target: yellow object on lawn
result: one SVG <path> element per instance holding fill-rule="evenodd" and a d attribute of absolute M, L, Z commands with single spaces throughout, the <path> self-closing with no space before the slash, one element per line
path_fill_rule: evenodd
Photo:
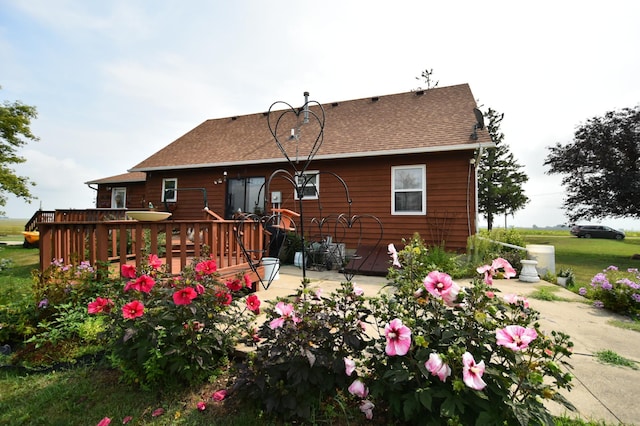
<path fill-rule="evenodd" d="M 25 239 L 29 244 L 33 244 L 38 243 L 39 239 L 39 231 L 23 231 L 22 234 L 24 235 Z"/>

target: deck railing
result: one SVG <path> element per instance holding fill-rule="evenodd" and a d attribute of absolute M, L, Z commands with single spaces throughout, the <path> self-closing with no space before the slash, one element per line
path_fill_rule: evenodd
<path fill-rule="evenodd" d="M 171 273 L 179 273 L 194 258 L 207 255 L 216 260 L 220 274 L 226 276 L 241 272 L 250 272 L 250 263 L 256 265 L 261 261 L 264 245 L 264 234 L 262 224 L 257 223 L 242 227 L 241 232 L 237 232 L 237 224 L 233 221 L 206 221 L 208 220 L 143 222 L 131 220 L 83 221 L 68 221 L 66 217 L 64 221 L 44 222 L 38 223 L 40 234 L 40 266 L 42 271 L 48 268 L 54 259 L 62 259 L 66 262 L 76 262 L 87 261 L 104 269 L 108 265 L 113 265 L 110 271 L 120 271 L 120 266 L 126 263 L 140 265 L 148 254 L 156 254 L 165 261 Z M 257 279 L 254 273 L 252 278 Z"/>

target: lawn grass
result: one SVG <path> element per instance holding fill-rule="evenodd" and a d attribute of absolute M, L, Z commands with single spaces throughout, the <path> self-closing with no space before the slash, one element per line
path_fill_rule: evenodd
<path fill-rule="evenodd" d="M 240 425 L 255 425 L 257 420 L 260 424 L 270 425 L 274 423 L 264 419 L 260 412 L 250 407 L 243 407 L 242 411 L 211 401 L 211 395 L 218 387 L 209 383 L 199 388 L 177 391 L 163 391 L 147 392 L 132 388 L 118 382 L 117 373 L 106 368 L 96 367 L 80 367 L 75 369 L 35 374 L 26 374 L 9 370 L 0 371 L 0 424 L 13 425 L 95 425 L 104 417 L 112 418 L 112 424 L 121 424 L 126 415 L 134 417 L 130 424 L 141 425 L 211 425 L 215 426 Z M 198 401 L 206 401 L 207 409 L 203 412 L 197 411 L 196 406 Z M 165 412 L 161 415 L 153 418 L 153 412 L 160 408 Z"/>
<path fill-rule="evenodd" d="M 615 265 L 621 269 L 640 268 L 640 260 L 631 259 L 632 254 L 640 254 L 640 237 L 628 237 L 621 241 L 601 239 L 585 239 L 564 235 L 537 235 L 525 233 L 524 236 L 527 244 L 554 245 L 556 270 L 562 267 L 571 267 L 575 274 L 575 286 L 579 287 L 589 284 L 592 277 L 610 265 Z"/>

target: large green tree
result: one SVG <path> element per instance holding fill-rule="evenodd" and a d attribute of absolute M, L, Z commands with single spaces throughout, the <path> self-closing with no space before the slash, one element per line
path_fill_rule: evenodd
<path fill-rule="evenodd" d="M 37 117 L 36 107 L 26 105 L 19 101 L 4 101 L 0 106 L 0 206 L 5 207 L 7 200 L 7 195 L 12 194 L 29 202 L 35 198 L 28 189 L 35 184 L 30 181 L 28 177 L 18 176 L 12 166 L 27 161 L 16 153 L 18 149 L 31 141 L 39 140 L 30 130 L 31 120 Z M 5 214 L 1 210 L 0 214 Z"/>
<path fill-rule="evenodd" d="M 544 162 L 544 166 L 549 166 L 548 174 L 563 174 L 562 183 L 566 191 L 563 207 L 571 221 L 582 219 L 613 217 L 640 217 L 640 106 L 615 111 L 610 111 L 601 117 L 596 116 L 579 126 L 575 132 L 573 141 L 564 145 L 559 143 L 549 148 L 549 153 Z"/>
<path fill-rule="evenodd" d="M 488 230 L 492 230 L 496 215 L 512 215 L 517 211 L 525 207 L 530 200 L 524 193 L 523 184 L 528 181 L 528 177 L 522 170 L 523 166 L 518 163 L 511 152 L 509 147 L 504 141 L 504 135 L 500 130 L 500 125 L 505 115 L 490 108 L 484 115 L 488 131 L 496 147 L 483 150 L 479 160 L 478 169 L 478 203 L 479 213 L 486 217 Z"/>

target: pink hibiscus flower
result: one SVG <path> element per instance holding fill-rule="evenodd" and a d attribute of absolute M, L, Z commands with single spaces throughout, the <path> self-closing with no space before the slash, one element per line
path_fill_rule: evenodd
<path fill-rule="evenodd" d="M 259 299 L 257 295 L 253 294 L 252 294 L 247 297 L 246 301 L 246 305 L 249 310 L 257 314 L 259 314 L 261 301 Z"/>
<path fill-rule="evenodd" d="M 124 264 L 121 267 L 121 275 L 125 278 L 132 279 L 136 278 L 136 268 L 134 265 Z"/>
<path fill-rule="evenodd" d="M 127 319 L 134 319 L 143 315 L 144 311 L 144 306 L 139 300 L 135 300 L 131 302 L 126 304 L 122 308 L 123 317 Z"/>
<path fill-rule="evenodd" d="M 529 303 L 527 299 L 527 298 L 514 294 L 506 294 L 504 295 L 503 296 L 503 300 L 510 304 L 515 305 L 522 303 L 523 307 L 525 308 L 529 308 Z"/>
<path fill-rule="evenodd" d="M 443 361 L 440 355 L 435 353 L 431 353 L 428 360 L 425 364 L 425 368 L 433 375 L 438 377 L 442 382 L 446 382 L 447 377 L 451 376 L 451 368 L 445 363 Z"/>
<path fill-rule="evenodd" d="M 517 325 L 510 325 L 504 328 L 496 330 L 496 336 L 497 344 L 516 351 L 522 350 L 528 347 L 528 346 L 533 340 L 537 338 L 537 332 L 533 329 L 524 327 Z"/>
<path fill-rule="evenodd" d="M 481 390 L 486 387 L 486 383 L 482 380 L 482 376 L 485 370 L 485 366 L 484 361 L 476 364 L 476 363 L 473 357 L 469 352 L 465 352 L 462 357 L 463 365 L 463 381 L 466 385 L 472 389 L 477 390 Z"/>
<path fill-rule="evenodd" d="M 493 282 L 493 277 L 500 273 L 503 277 L 508 279 L 517 275 L 517 273 L 507 260 L 503 258 L 497 258 L 493 260 L 492 265 L 484 265 L 476 269 L 478 273 L 484 274 L 484 280 L 486 284 L 491 285 Z M 501 268 L 504 271 L 500 271 Z"/>
<path fill-rule="evenodd" d="M 96 314 L 104 312 L 106 313 L 110 312 L 112 306 L 114 306 L 114 302 L 110 299 L 107 298 L 97 297 L 95 301 L 88 303 L 88 314 Z"/>
<path fill-rule="evenodd" d="M 353 294 L 357 296 L 361 296 L 364 294 L 364 290 L 360 287 L 358 287 L 354 282 L 353 287 Z"/>
<path fill-rule="evenodd" d="M 197 409 L 200 411 L 205 411 L 206 409 L 206 403 L 203 401 L 199 401 L 197 404 Z"/>
<path fill-rule="evenodd" d="M 435 297 L 441 298 L 449 305 L 453 304 L 460 290 L 460 288 L 452 279 L 448 274 L 437 271 L 431 271 L 423 281 L 424 286 L 429 293 Z"/>
<path fill-rule="evenodd" d="M 345 365 L 345 372 L 347 376 L 351 376 L 351 375 L 355 370 L 356 365 L 354 360 L 350 359 L 350 358 L 345 357 L 343 358 Z"/>
<path fill-rule="evenodd" d="M 158 258 L 159 257 L 155 254 L 150 254 L 148 257 L 148 262 L 149 266 L 156 270 L 160 269 L 162 265 L 162 260 Z"/>
<path fill-rule="evenodd" d="M 408 327 L 404 326 L 400 319 L 396 318 L 385 326 L 385 336 L 387 340 L 387 343 L 385 351 L 388 356 L 403 356 L 408 352 L 411 344 L 411 331 Z"/>
<path fill-rule="evenodd" d="M 282 302 L 278 302 L 276 305 L 275 310 L 280 316 L 280 318 L 277 318 L 271 321 L 269 325 L 271 329 L 279 328 L 283 326 L 286 319 L 291 319 L 295 323 L 302 321 L 295 314 L 293 305 Z"/>
<path fill-rule="evenodd" d="M 365 383 L 361 382 L 358 378 L 348 387 L 348 390 L 351 394 L 360 398 L 366 398 L 368 394 L 368 390 L 364 384 Z"/>
<path fill-rule="evenodd" d="M 362 400 L 359 406 L 360 411 L 364 413 L 366 418 L 370 421 L 373 417 L 373 410 L 375 406 L 371 401 L 364 399 L 366 400 Z"/>

